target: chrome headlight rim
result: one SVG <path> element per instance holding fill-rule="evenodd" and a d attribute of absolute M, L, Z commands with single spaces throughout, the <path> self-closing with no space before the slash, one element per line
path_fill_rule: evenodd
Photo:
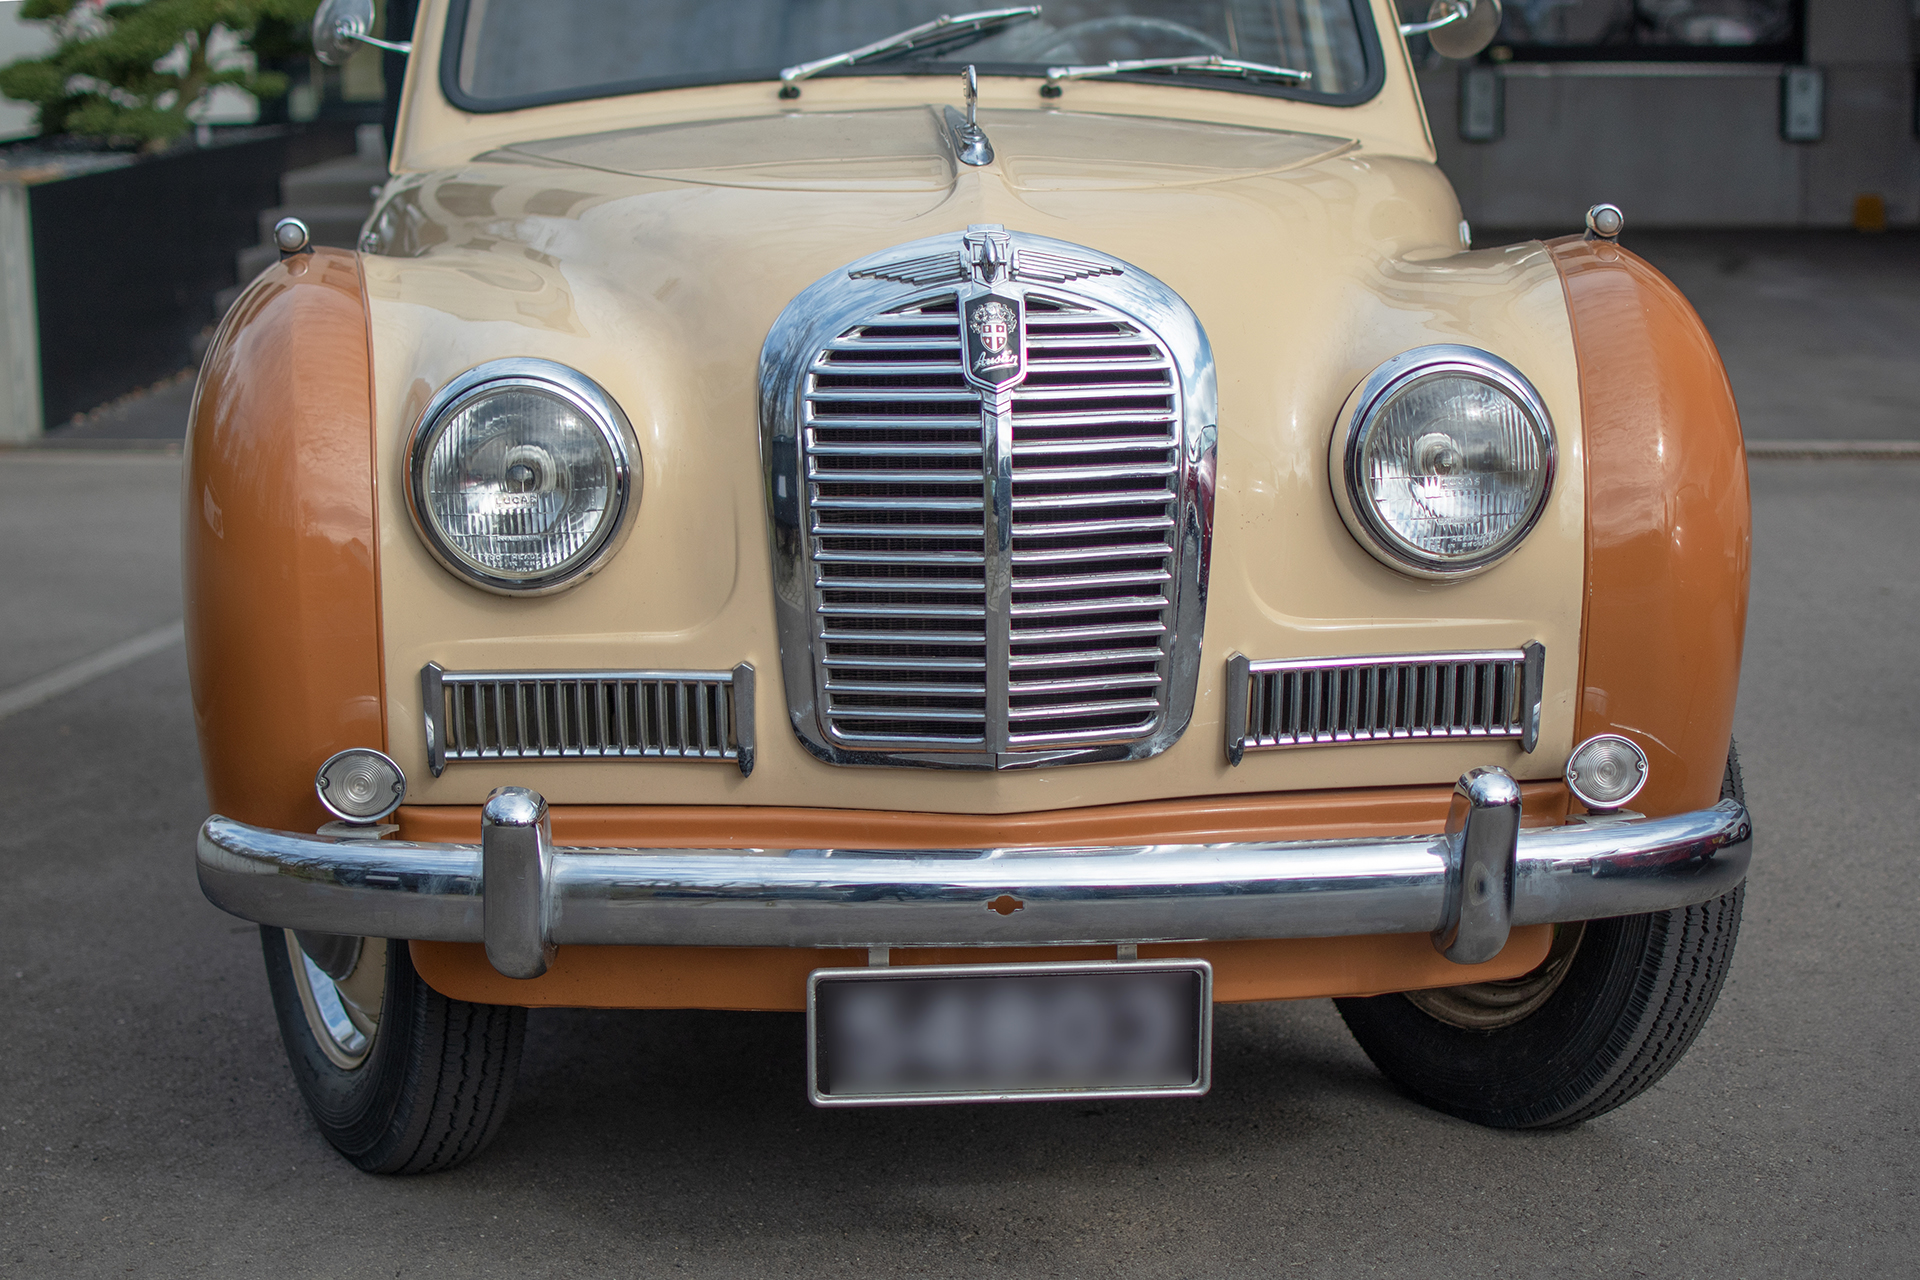
<path fill-rule="evenodd" d="M 510 357 L 483 363 L 451 379 L 430 400 L 411 430 L 406 451 L 406 500 L 415 529 L 430 554 L 448 571 L 473 586 L 500 595 L 521 598 L 542 596 L 571 588 L 597 572 L 626 541 L 643 478 L 631 422 L 611 396 L 592 379 L 564 364 L 531 357 Z M 425 486 L 426 463 L 439 428 L 474 399 L 514 387 L 557 395 L 582 414 L 598 430 L 613 459 L 614 498 L 608 518 L 592 542 L 563 565 L 543 574 L 518 576 L 500 573 L 468 557 L 443 537 L 430 516 Z"/>
<path fill-rule="evenodd" d="M 1458 581 L 1485 572 L 1516 551 L 1543 517 L 1552 497 L 1557 473 L 1557 437 L 1550 413 L 1529 380 L 1514 365 L 1483 349 L 1457 344 L 1432 344 L 1401 353 L 1380 364 L 1352 395 L 1342 428 L 1335 433 L 1330 459 L 1332 488 L 1338 510 L 1354 539 L 1378 561 L 1408 576 L 1436 582 Z M 1385 523 L 1366 494 L 1360 461 L 1368 430 L 1390 401 L 1417 381 L 1448 374 L 1482 382 L 1514 400 L 1536 427 L 1542 443 L 1542 480 L 1540 494 L 1527 516 L 1492 546 L 1469 557 L 1438 557 L 1410 543 Z"/>

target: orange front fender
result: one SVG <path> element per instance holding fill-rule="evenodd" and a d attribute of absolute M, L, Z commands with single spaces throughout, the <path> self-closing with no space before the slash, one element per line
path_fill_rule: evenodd
<path fill-rule="evenodd" d="M 183 584 L 192 697 L 209 800 L 215 812 L 280 829 L 312 830 L 329 818 L 315 797 L 313 773 L 328 755 L 350 746 L 385 747 L 378 614 L 369 327 L 359 258 L 350 252 L 322 249 L 290 257 L 264 273 L 235 303 L 205 360 L 191 413 L 182 492 Z"/>
<path fill-rule="evenodd" d="M 1710 807 L 1718 798 L 1731 737 L 1747 610 L 1751 533 L 1747 466 L 1737 409 L 1719 355 L 1700 318 L 1674 285 L 1639 257 L 1608 242 L 1568 238 L 1549 245 L 1567 291 L 1578 361 L 1586 442 L 1587 526 L 1581 695 L 1575 741 L 1606 731 L 1628 736 L 1648 754 L 1650 779 L 1632 806 L 1652 816 Z"/>

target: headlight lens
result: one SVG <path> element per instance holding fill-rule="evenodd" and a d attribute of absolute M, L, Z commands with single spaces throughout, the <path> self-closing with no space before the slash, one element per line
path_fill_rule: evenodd
<path fill-rule="evenodd" d="M 1456 577 L 1485 568 L 1515 548 L 1538 520 L 1552 488 L 1556 448 L 1548 415 L 1537 394 L 1516 369 L 1488 353 L 1465 347 L 1437 346 L 1411 351 L 1386 363 L 1364 384 L 1344 438 L 1336 438 L 1334 487 L 1349 528 L 1376 557 L 1405 572 L 1432 578 Z"/>
<path fill-rule="evenodd" d="M 462 375 L 435 397 L 416 430 L 410 449 L 410 501 L 421 535 L 444 565 L 484 588 L 516 594 L 538 593 L 568 585 L 594 569 L 614 547 L 637 483 L 627 419 L 599 386 L 568 368 L 542 361 L 518 359 L 495 362 Z"/>

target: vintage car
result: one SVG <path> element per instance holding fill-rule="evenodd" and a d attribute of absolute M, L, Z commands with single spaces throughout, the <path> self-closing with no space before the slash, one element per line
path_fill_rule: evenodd
<path fill-rule="evenodd" d="M 312 247 L 298 223 L 220 327 L 197 388 L 184 481 L 185 585 L 194 700 L 211 809 L 196 846 L 210 901 L 261 927 L 268 981 L 293 1072 L 323 1134 L 366 1171 L 442 1170 L 475 1154 L 502 1124 L 531 1007 L 805 1011 L 807 1050 L 792 1079 L 822 1106 L 1205 1093 L 1215 1003 L 1330 997 L 1383 1076 L 1425 1104 L 1488 1126 L 1564 1127 L 1646 1091 L 1683 1055 L 1713 1006 L 1734 949 L 1752 837 L 1730 738 L 1748 593 L 1749 505 L 1742 435 L 1718 354 L 1686 300 L 1618 241 L 1620 211 L 1596 207 L 1583 234 L 1477 249 L 1436 158 L 1395 8 L 1385 0 L 1067 0 L 947 17 L 920 1 L 427 0 L 414 30 L 389 182 L 355 252 Z M 1493 0 L 1440 0 L 1421 28 L 1442 52 L 1472 53 L 1498 21 Z M 330 57 L 368 32 L 367 0 L 327 0 L 316 35 Z"/>

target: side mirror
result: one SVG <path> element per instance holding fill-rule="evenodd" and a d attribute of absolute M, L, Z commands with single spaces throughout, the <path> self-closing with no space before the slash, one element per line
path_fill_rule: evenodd
<path fill-rule="evenodd" d="M 399 54 L 411 54 L 411 45 L 407 42 L 389 42 L 368 35 L 375 18 L 374 0 L 322 0 L 312 22 L 311 39 L 315 54 L 322 63 L 332 66 L 343 64 L 354 51 L 355 44 L 363 44 Z M 1450 4 L 1456 0 L 1439 0 Z"/>
<path fill-rule="evenodd" d="M 1433 0 L 1426 22 L 1400 24 L 1401 35 L 1426 34 L 1435 50 L 1449 58 L 1462 59 L 1474 56 L 1490 44 L 1501 26 L 1502 12 L 1500 0 Z"/>

